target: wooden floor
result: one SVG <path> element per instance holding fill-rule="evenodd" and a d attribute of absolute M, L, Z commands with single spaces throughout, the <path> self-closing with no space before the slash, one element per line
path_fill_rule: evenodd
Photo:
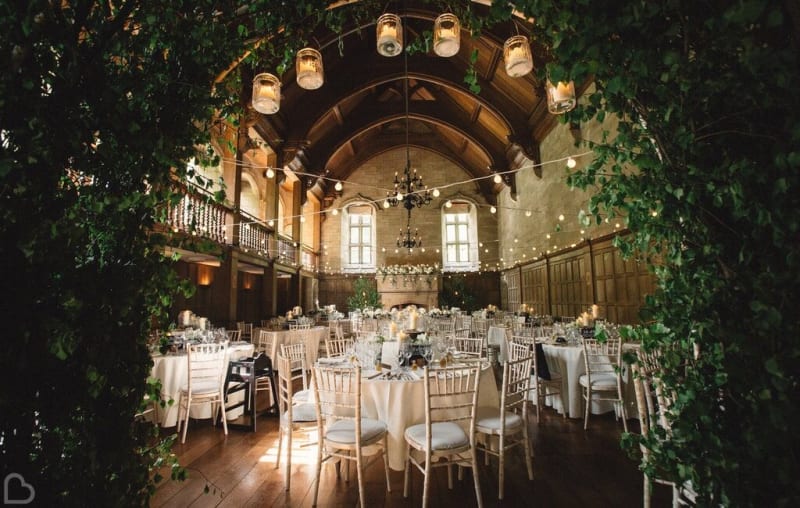
<path fill-rule="evenodd" d="M 634 507 L 642 505 L 642 476 L 633 461 L 626 457 L 619 444 L 622 426 L 609 415 L 592 416 L 589 431 L 584 431 L 582 420 L 564 419 L 549 409 L 543 412 L 541 424 L 537 425 L 534 416 L 530 426 L 534 445 L 534 481 L 528 481 L 524 460 L 518 451 L 512 452 L 506 464 L 505 500 L 497 500 L 498 485 L 496 458 L 486 467 L 481 456 L 480 482 L 485 506 L 594 507 Z M 159 487 L 151 501 L 151 507 L 218 506 L 306 507 L 312 505 L 316 452 L 315 446 L 301 447 L 306 442 L 302 437 L 294 441 L 291 492 L 284 491 L 283 462 L 279 471 L 274 468 L 277 445 L 277 417 L 259 417 L 257 433 L 231 429 L 225 438 L 221 427 L 213 428 L 209 421 L 191 421 L 186 444 L 175 443 L 174 451 L 190 476 L 185 482 L 168 482 Z M 390 471 L 391 492 L 386 491 L 382 460 L 368 468 L 366 476 L 366 497 L 368 507 L 416 507 L 421 505 L 422 479 L 420 474 L 412 472 L 412 491 L 407 499 L 403 497 L 403 472 Z M 465 472 L 463 481 L 456 480 L 453 490 L 448 490 L 445 469 L 438 469 L 432 480 L 430 507 L 467 507 L 477 506 L 470 472 Z M 325 466 L 322 471 L 318 507 L 353 507 L 358 505 L 358 486 L 353 472 L 349 483 L 337 478 L 333 467 Z M 671 506 L 670 490 L 656 484 L 652 507 Z M 636 423 L 631 420 L 631 431 L 636 431 Z"/>

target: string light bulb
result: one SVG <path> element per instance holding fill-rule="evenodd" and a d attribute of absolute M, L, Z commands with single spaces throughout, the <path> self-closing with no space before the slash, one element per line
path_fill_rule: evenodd
<path fill-rule="evenodd" d="M 565 216 L 562 214 L 561 213 L 558 217 L 559 222 L 560 221 L 564 221 L 565 220 Z"/>
<path fill-rule="evenodd" d="M 495 214 L 497 212 L 497 208 L 495 206 L 491 206 L 490 211 L 490 213 Z"/>
<path fill-rule="evenodd" d="M 502 178 L 500 174 L 496 173 L 494 174 L 493 180 L 495 184 L 499 184 L 502 183 Z"/>
<path fill-rule="evenodd" d="M 438 197 L 440 196 L 440 192 L 438 188 L 434 188 L 432 192 L 433 197 Z"/>
<path fill-rule="evenodd" d="M 451 200 L 447 200 L 445 204 L 446 209 L 447 208 L 451 208 L 453 205 L 452 201 Z"/>
<path fill-rule="evenodd" d="M 341 192 L 343 189 L 343 185 L 341 181 L 337 181 L 337 182 L 334 187 L 334 188 L 337 192 Z"/>
<path fill-rule="evenodd" d="M 567 163 L 566 163 L 568 168 L 571 169 L 575 168 L 577 163 L 576 162 L 574 158 L 570 157 L 567 159 Z"/>
<path fill-rule="evenodd" d="M 266 177 L 270 179 L 274 178 L 275 176 L 275 172 L 272 168 L 268 168 L 266 171 Z"/>

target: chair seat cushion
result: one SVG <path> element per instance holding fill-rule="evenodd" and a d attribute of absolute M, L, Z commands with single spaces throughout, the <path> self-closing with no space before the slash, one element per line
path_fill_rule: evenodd
<path fill-rule="evenodd" d="M 617 388 L 617 379 L 615 374 L 609 373 L 596 373 L 591 375 L 591 379 L 592 389 L 601 390 L 611 390 Z M 587 387 L 589 382 L 589 377 L 585 374 L 579 377 L 580 386 Z"/>
<path fill-rule="evenodd" d="M 315 405 L 310 403 L 303 403 L 292 406 L 292 422 L 296 423 L 309 422 L 316 422 L 317 418 Z M 288 412 L 284 412 L 281 416 L 282 423 L 286 423 L 288 419 Z"/>
<path fill-rule="evenodd" d="M 332 442 L 344 444 L 355 444 L 356 440 L 355 431 L 355 420 L 337 420 L 328 427 L 325 435 L 325 439 Z M 381 435 L 387 431 L 387 426 L 383 421 L 367 418 L 361 418 L 361 438 L 362 442 L 371 440 Z"/>
<path fill-rule="evenodd" d="M 460 426 L 451 422 L 440 422 L 431 424 L 431 447 L 432 451 L 437 451 L 454 449 L 469 446 L 470 442 L 468 436 Z M 418 449 L 425 449 L 426 445 L 426 424 L 416 424 L 405 429 L 405 436 L 406 440 Z"/>
<path fill-rule="evenodd" d="M 295 404 L 309 402 L 311 399 L 311 390 L 307 389 L 302 389 L 304 390 L 299 390 L 293 393 L 292 400 Z"/>
<path fill-rule="evenodd" d="M 199 395 L 206 395 L 215 393 L 220 391 L 220 384 L 216 382 L 210 381 L 206 381 L 204 382 L 196 382 L 192 384 L 192 394 Z M 180 390 L 183 392 L 188 392 L 189 389 L 188 384 L 181 386 Z"/>
<path fill-rule="evenodd" d="M 499 434 L 501 431 L 501 423 L 500 412 L 499 408 L 485 407 L 478 408 L 476 419 L 476 430 L 483 433 L 492 434 Z M 505 429 L 507 433 L 515 431 L 522 427 L 523 421 L 521 415 L 507 411 L 505 413 Z"/>

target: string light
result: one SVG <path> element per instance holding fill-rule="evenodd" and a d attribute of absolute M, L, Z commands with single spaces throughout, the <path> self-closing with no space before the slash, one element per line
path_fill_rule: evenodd
<path fill-rule="evenodd" d="M 495 214 L 497 212 L 497 208 L 495 206 L 491 206 L 490 211 L 490 213 Z"/>
<path fill-rule="evenodd" d="M 577 163 L 574 158 L 570 157 L 567 160 L 566 164 L 569 169 L 572 169 L 576 167 Z"/>
<path fill-rule="evenodd" d="M 564 221 L 565 220 L 565 216 L 562 214 L 561 213 L 558 217 L 559 222 L 560 221 Z"/>
<path fill-rule="evenodd" d="M 438 197 L 440 196 L 440 192 L 438 188 L 434 188 L 432 192 L 433 197 Z"/>
<path fill-rule="evenodd" d="M 271 179 L 275 177 L 275 171 L 271 168 L 267 168 L 266 173 L 266 177 L 269 179 Z"/>
<path fill-rule="evenodd" d="M 337 181 L 334 187 L 337 192 L 341 192 L 343 189 L 343 185 L 341 181 Z"/>
<path fill-rule="evenodd" d="M 527 217 L 531 217 L 532 213 L 532 211 L 530 210 L 526 210 L 525 212 L 525 216 Z"/>

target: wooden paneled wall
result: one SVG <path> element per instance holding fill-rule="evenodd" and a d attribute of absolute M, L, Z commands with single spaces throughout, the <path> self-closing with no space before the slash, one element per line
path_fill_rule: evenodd
<path fill-rule="evenodd" d="M 575 317 L 595 303 L 600 307 L 600 315 L 613 322 L 629 324 L 639 322 L 639 312 L 646 296 L 655 290 L 655 280 L 645 264 L 632 259 L 624 260 L 619 251 L 612 245 L 613 237 L 608 237 L 587 243 L 577 248 L 503 272 L 504 309 L 517 310 L 522 303 L 533 306 L 536 313 L 556 316 Z"/>
<path fill-rule="evenodd" d="M 357 277 L 353 275 L 320 275 L 319 284 L 319 300 L 321 306 L 335 304 L 337 309 L 342 312 L 348 313 L 347 300 L 353 293 L 352 286 Z M 463 275 L 467 289 L 475 298 L 477 308 L 481 308 L 490 304 L 497 305 L 501 302 L 500 273 L 471 273 Z M 372 274 L 364 274 L 368 278 L 375 276 Z"/>

